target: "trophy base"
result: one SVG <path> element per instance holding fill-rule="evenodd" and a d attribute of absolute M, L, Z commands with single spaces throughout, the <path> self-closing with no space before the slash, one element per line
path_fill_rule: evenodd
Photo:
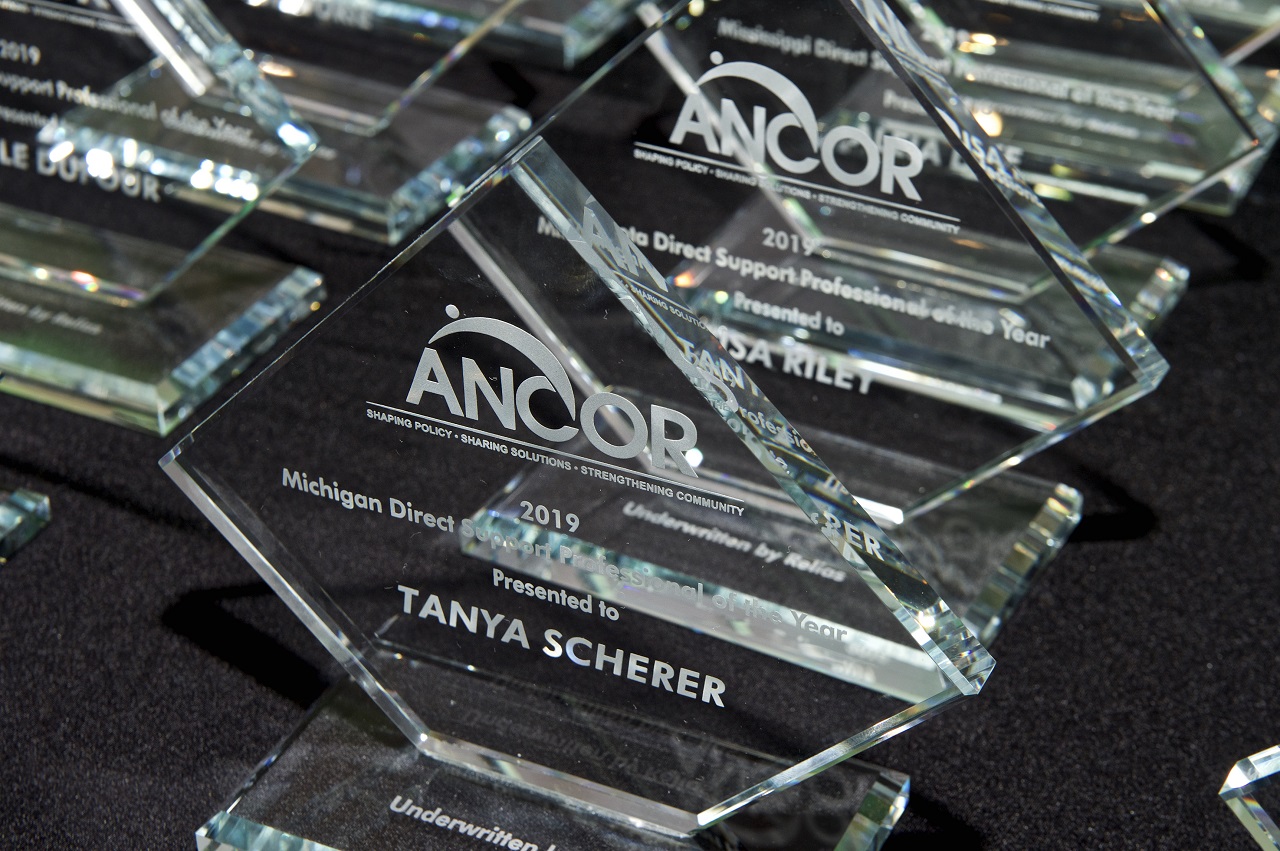
<path fill-rule="evenodd" d="M 1218 794 L 1239 819 L 1249 833 L 1263 850 L 1280 848 L 1280 828 L 1275 819 L 1280 815 L 1280 775 L 1280 747 L 1273 747 L 1241 760 L 1233 767 Z"/>
<path fill-rule="evenodd" d="M 296 729 L 261 764 L 226 807 L 195 832 L 198 851 L 246 851 L 268 847 L 324 851 L 403 848 L 473 848 L 485 843 L 528 851 L 582 848 L 633 851 L 734 848 L 743 851 L 806 851 L 879 849 L 906 806 L 909 784 L 907 776 L 850 759 L 827 773 L 755 804 L 736 817 L 687 837 L 650 832 L 531 796 L 517 788 L 474 775 L 421 754 L 351 679 L 331 688 Z"/>
<path fill-rule="evenodd" d="M 315 156 L 261 204 L 263 209 L 325 228 L 395 245 L 458 198 L 469 184 L 522 139 L 532 125 L 529 115 L 515 108 L 431 86 L 400 109 L 384 127 L 384 111 L 401 97 L 399 89 L 327 69 L 269 58 L 261 64 L 292 106 L 321 129 L 322 143 Z"/>
<path fill-rule="evenodd" d="M 627 23 L 637 0 L 528 0 L 484 37 L 485 50 L 524 60 L 570 68 L 586 57 Z M 501 0 L 327 0 L 245 0 L 252 5 L 267 3 L 291 16 L 312 17 L 328 24 L 375 32 L 399 32 L 448 47 L 482 27 L 505 5 Z"/>
<path fill-rule="evenodd" d="M 1176 306 L 1187 289 L 1189 274 L 1188 268 L 1170 258 L 1153 255 L 1121 245 L 1105 245 L 1089 258 L 1091 264 L 1108 284 L 1123 306 L 1146 334 L 1155 332 Z"/>
<path fill-rule="evenodd" d="M 174 268 L 186 255 L 178 249 L 5 207 L 0 210 L 0 369 L 4 374 L 1 391 L 162 436 L 173 430 L 196 407 L 272 345 L 287 328 L 316 309 L 323 294 L 320 276 L 311 270 L 216 247 L 166 287 L 147 284 L 159 270 Z"/>
<path fill-rule="evenodd" d="M 0 564 L 4 563 L 35 536 L 50 520 L 50 504 L 47 496 L 23 489 L 0 491 Z"/>

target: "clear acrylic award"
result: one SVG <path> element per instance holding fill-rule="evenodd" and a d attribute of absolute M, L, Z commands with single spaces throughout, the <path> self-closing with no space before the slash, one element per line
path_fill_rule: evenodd
<path fill-rule="evenodd" d="M 862 9 L 871 31 L 859 29 L 845 9 L 830 5 L 787 5 L 786 29 L 768 30 L 762 22 L 781 8 L 775 3 L 725 0 L 650 39 L 600 86 L 587 90 L 548 127 L 544 135 L 740 362 L 760 369 L 779 399 L 791 394 L 807 417 L 812 397 L 841 399 L 832 416 L 808 424 L 968 471 L 1008 465 L 1153 388 L 1165 369 L 1136 318 L 1166 293 L 1158 286 L 1120 295 L 1085 261 L 1011 164 L 965 109 L 936 66 L 887 7 Z M 877 403 L 894 412 L 884 429 L 874 425 Z M 907 124 L 887 116 L 909 111 L 916 117 Z M 891 38 L 889 59 L 876 42 Z"/>
<path fill-rule="evenodd" d="M 661 831 L 688 834 L 850 755 L 981 688 L 992 664 L 986 650 L 804 440 L 546 145 L 538 140 L 504 166 L 509 176 L 468 198 L 385 278 L 375 282 L 169 455 L 164 468 L 234 543 L 422 751 L 436 758 Z M 540 246 L 539 216 L 553 216 L 563 238 Z M 709 457 L 734 472 L 699 471 Z M 522 485 L 547 498 L 537 504 L 520 497 Z"/>
<path fill-rule="evenodd" d="M 1079 513 L 1072 490 L 997 473 L 1156 386 L 1166 366 L 1141 329 L 1052 221 L 885 6 L 834 2 L 771 3 L 776 16 L 854 51 L 815 76 L 768 38 L 735 35 L 701 3 L 679 11 L 642 46 L 622 50 L 544 126 L 384 271 L 165 457 L 163 467 L 423 753 L 448 765 L 657 833 L 693 835 L 980 690 L 993 665 L 976 632 L 993 629 L 1027 573 L 1057 548 Z M 974 252 L 993 239 L 1019 250 L 1031 285 L 981 300 L 971 282 L 923 272 L 949 245 Z M 883 133 L 842 111 L 851 101 L 887 99 L 885 76 L 895 79 L 950 144 L 938 170 L 912 138 Z M 718 299 L 793 328 L 767 337 L 700 313 Z M 898 364 L 901 381 L 832 357 L 808 340 L 847 332 L 861 360 Z M 991 408 L 1020 405 L 1034 429 L 949 397 L 981 386 Z M 867 263 L 848 233 L 881 246 Z M 774 283 L 789 301 L 749 288 Z M 966 595 L 954 609 L 938 590 Z M 830 302 L 795 301 L 805 291 Z"/>
<path fill-rule="evenodd" d="M 226 234 L 309 156 L 316 142 L 242 52 L 199 3 L 51 3 L 7 3 L 0 11 L 3 26 L 0 168 L 0 368 L 6 375 L 0 389 L 163 435 L 298 317 L 308 314 L 319 295 L 319 277 L 309 270 L 216 247 Z"/>
<path fill-rule="evenodd" d="M 1260 847 L 1269 851 L 1280 847 L 1280 827 L 1275 820 L 1280 813 L 1280 781 L 1275 777 L 1280 771 L 1280 747 L 1272 747 L 1241 760 L 1232 768 L 1218 793 Z"/>

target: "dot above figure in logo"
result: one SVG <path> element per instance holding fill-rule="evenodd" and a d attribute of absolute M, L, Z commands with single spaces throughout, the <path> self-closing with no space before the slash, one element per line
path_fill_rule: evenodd
<path fill-rule="evenodd" d="M 719 51 L 713 51 L 710 55 L 710 59 L 713 64 L 717 65 L 721 64 L 724 60 L 723 54 Z"/>
<path fill-rule="evenodd" d="M 458 319 L 460 315 L 460 310 L 453 304 L 446 305 L 445 311 L 448 317 L 452 319 Z"/>

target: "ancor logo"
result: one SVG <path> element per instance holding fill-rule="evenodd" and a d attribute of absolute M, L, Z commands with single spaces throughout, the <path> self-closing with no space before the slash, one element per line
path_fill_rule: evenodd
<path fill-rule="evenodd" d="M 451 303 L 445 311 L 452 320 L 435 333 L 424 348 L 405 401 L 421 406 L 424 394 L 441 397 L 452 416 L 479 421 L 481 398 L 505 430 L 516 432 L 518 423 L 536 436 L 554 443 L 565 443 L 581 433 L 592 447 L 611 458 L 628 459 L 638 456 L 648 447 L 653 464 L 697 477 L 684 453 L 696 447 L 697 428 L 689 417 L 671 408 L 651 403 L 647 416 L 631 400 L 611 392 L 594 393 L 578 404 L 570 379 L 563 365 L 543 343 L 526 331 L 502 320 L 486 317 L 459 318 L 461 312 Z M 539 371 L 515 385 L 515 370 L 501 365 L 496 389 L 473 358 L 461 357 L 461 405 L 457 391 L 434 344 L 458 334 L 476 334 L 500 341 L 529 361 Z M 563 406 L 570 422 L 554 426 L 541 422 L 530 404 L 538 393 L 548 393 Z M 632 436 L 620 444 L 601 434 L 598 415 L 617 423 L 618 440 L 629 430 Z"/>
<path fill-rule="evenodd" d="M 879 178 L 879 191 L 889 196 L 900 190 L 909 200 L 921 200 L 911 180 L 923 170 L 924 158 L 919 148 L 908 140 L 887 134 L 877 140 L 860 128 L 846 125 L 836 126 L 820 136 L 815 111 L 800 88 L 784 75 L 764 65 L 744 61 L 724 62 L 718 50 L 710 56 L 716 66 L 696 80 L 699 87 L 714 80 L 732 78 L 755 83 L 786 109 L 770 117 L 766 105 L 750 105 L 750 122 L 732 99 L 722 97 L 718 114 L 702 91 L 692 92 L 686 99 L 668 142 L 680 146 L 689 135 L 701 137 L 709 152 L 728 158 L 744 157 L 755 163 L 766 163 L 793 175 L 809 174 L 821 165 L 834 180 L 849 187 L 863 187 Z M 806 155 L 795 158 L 784 149 L 784 132 L 789 138 L 800 134 L 789 146 L 795 152 L 806 151 Z"/>

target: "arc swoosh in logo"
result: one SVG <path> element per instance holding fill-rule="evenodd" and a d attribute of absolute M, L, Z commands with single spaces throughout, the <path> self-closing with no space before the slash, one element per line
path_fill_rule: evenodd
<path fill-rule="evenodd" d="M 777 97 L 797 119 L 800 127 L 816 151 L 819 143 L 816 116 L 807 98 L 794 82 L 775 70 L 753 62 L 735 61 L 720 65 L 704 73 L 696 82 L 699 87 L 710 81 L 726 77 L 743 79 L 756 83 Z"/>
<path fill-rule="evenodd" d="M 477 333 L 503 342 L 525 355 L 544 375 L 565 404 L 567 410 L 573 412 L 575 401 L 571 381 L 563 365 L 543 343 L 527 331 L 500 320 L 487 317 L 469 317 L 450 322 L 437 331 L 429 340 L 429 344 L 434 344 L 444 337 L 459 333 Z"/>

